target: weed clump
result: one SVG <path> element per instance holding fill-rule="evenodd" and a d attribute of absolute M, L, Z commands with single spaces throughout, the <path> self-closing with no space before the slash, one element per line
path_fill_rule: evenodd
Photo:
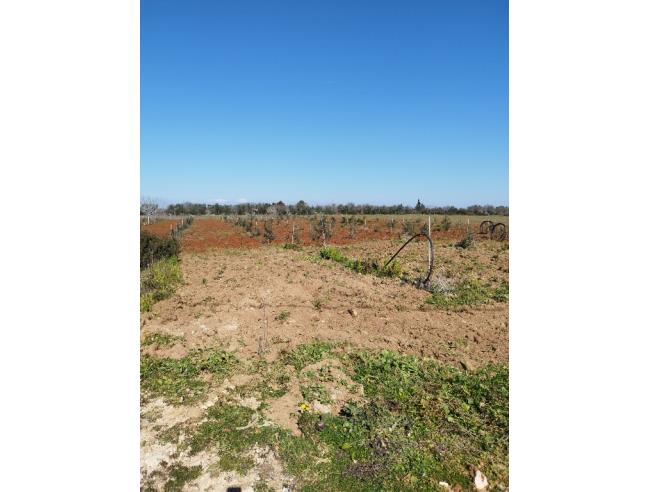
<path fill-rule="evenodd" d="M 208 409 L 207 414 L 207 419 L 198 426 L 189 443 L 189 452 L 194 454 L 214 445 L 218 445 L 219 455 L 218 469 L 223 472 L 235 471 L 243 475 L 253 467 L 255 461 L 247 454 L 255 444 L 266 445 L 272 441 L 278 431 L 271 427 L 258 427 L 255 423 L 256 414 L 254 410 L 246 407 L 227 403 L 218 403 Z"/>
<path fill-rule="evenodd" d="M 140 272 L 140 311 L 145 312 L 150 311 L 154 303 L 161 300 L 169 297 L 174 293 L 176 288 L 182 281 L 182 274 L 179 262 L 176 256 L 169 258 L 156 261 L 147 268 Z"/>
<path fill-rule="evenodd" d="M 501 285 L 495 289 L 482 284 L 476 280 L 467 280 L 449 288 L 441 288 L 432 283 L 431 289 L 431 295 L 426 299 L 426 303 L 432 305 L 444 308 L 459 306 L 475 305 L 488 303 L 492 300 L 498 302 L 505 302 L 508 298 L 508 284 L 505 286 Z"/>
<path fill-rule="evenodd" d="M 194 350 L 184 357 L 179 359 L 167 358 L 158 358 L 146 355 L 141 358 L 140 367 L 140 380 L 142 391 L 152 396 L 161 396 L 171 403 L 176 405 L 195 401 L 203 395 L 209 384 L 204 376 L 211 375 L 211 382 L 219 381 L 225 378 L 237 362 L 234 356 L 222 350 L 216 349 L 209 350 Z"/>
<path fill-rule="evenodd" d="M 320 258 L 334 261 L 343 265 L 359 273 L 366 274 L 372 274 L 377 276 L 396 277 L 400 277 L 403 272 L 402 264 L 397 260 L 393 261 L 386 267 L 376 260 L 370 259 L 352 259 L 345 257 L 341 251 L 334 247 L 322 247 L 319 253 Z"/>
<path fill-rule="evenodd" d="M 286 243 L 281 247 L 286 250 L 290 250 L 301 251 L 302 249 L 298 244 L 290 243 Z"/>
<path fill-rule="evenodd" d="M 447 215 L 446 214 L 440 224 L 440 226 L 441 230 L 446 231 L 448 231 L 451 227 L 451 221 Z"/>
<path fill-rule="evenodd" d="M 179 492 L 183 490 L 185 484 L 199 477 L 202 472 L 202 466 L 198 465 L 190 467 L 178 464 L 176 464 L 169 469 L 169 479 L 164 486 L 164 492 Z"/>
<path fill-rule="evenodd" d="M 194 426 L 187 440 L 188 453 L 195 454 L 215 445 L 219 455 L 218 470 L 244 474 L 253 467 L 252 450 L 259 447 L 274 449 L 283 462 L 286 472 L 295 478 L 295 490 L 439 490 L 439 482 L 443 481 L 463 490 L 472 489 L 471 466 L 480 466 L 494 489 L 506 489 L 508 485 L 508 366 L 490 364 L 475 370 L 465 371 L 431 360 L 384 351 L 333 352 L 335 345 L 330 342 L 317 341 L 313 343 L 298 346 L 283 355 L 271 371 L 271 380 L 288 384 L 290 377 L 279 368 L 286 364 L 294 365 L 298 372 L 309 365 L 331 356 L 337 357 L 352 380 L 363 387 L 365 397 L 360 401 L 348 401 L 339 414 L 319 413 L 306 404 L 300 405 L 301 411 L 298 422 L 302 435 L 296 436 L 281 427 L 264 424 L 264 405 L 255 410 L 224 400 L 209 408 L 205 419 Z M 300 390 L 306 401 L 329 401 L 330 395 L 319 379 L 301 381 Z"/>
<path fill-rule="evenodd" d="M 289 318 L 290 314 L 290 312 L 286 310 L 282 310 L 274 319 L 277 321 L 283 322 L 287 320 Z"/>
<path fill-rule="evenodd" d="M 299 426 L 303 433 L 302 444 L 308 454 L 314 447 L 321 455 L 320 464 L 313 464 L 307 456 L 297 458 L 285 452 L 297 443 L 283 439 L 279 446 L 279 453 L 305 490 L 325 488 L 335 490 L 437 490 L 440 480 L 468 490 L 473 488 L 469 465 L 479 465 L 491 482 L 505 488 L 508 481 L 508 367 L 504 365 L 489 365 L 473 371 L 464 371 L 426 359 L 397 354 L 386 350 L 379 352 L 367 351 L 353 352 L 344 359 L 353 380 L 364 387 L 365 402 L 348 402 L 338 415 L 316 413 L 306 409 L 299 417 Z M 317 394 L 317 388 L 302 388 L 302 392 L 314 399 L 326 396 Z"/>
<path fill-rule="evenodd" d="M 456 247 L 464 249 L 468 249 L 474 246 L 474 235 L 470 232 L 468 232 L 460 241 L 456 243 Z"/>
<path fill-rule="evenodd" d="M 307 366 L 323 359 L 325 355 L 329 353 L 340 344 L 326 341 L 316 341 L 312 343 L 300 345 L 291 351 L 284 354 L 283 359 L 285 363 L 293 366 L 299 371 Z"/>
<path fill-rule="evenodd" d="M 179 341 L 184 340 L 184 337 L 179 336 L 175 336 L 170 334 L 156 332 L 154 333 L 150 333 L 145 336 L 141 343 L 142 346 L 149 346 L 153 345 L 155 348 L 168 347 L 172 346 Z"/>
<path fill-rule="evenodd" d="M 169 237 L 163 238 L 146 231 L 140 231 L 140 269 L 146 268 L 156 261 L 176 257 L 180 252 L 180 243 L 175 237 Z"/>

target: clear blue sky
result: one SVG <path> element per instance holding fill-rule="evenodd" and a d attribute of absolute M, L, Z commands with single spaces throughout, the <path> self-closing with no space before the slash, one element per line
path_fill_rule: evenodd
<path fill-rule="evenodd" d="M 508 204 L 508 2 L 499 0 L 393 1 L 340 0 L 314 1 L 231 0 L 227 1 L 141 0 L 141 194 L 167 201 L 273 201 L 323 203 L 415 204 L 418 197 L 427 205 Z"/>

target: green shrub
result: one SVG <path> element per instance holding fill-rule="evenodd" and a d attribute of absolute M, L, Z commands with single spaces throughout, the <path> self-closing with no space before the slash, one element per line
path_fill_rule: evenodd
<path fill-rule="evenodd" d="M 469 232 L 458 242 L 457 242 L 455 246 L 459 248 L 466 249 L 471 248 L 474 244 L 474 238 L 473 233 Z"/>
<path fill-rule="evenodd" d="M 176 257 L 169 258 L 156 261 L 147 268 L 141 271 L 140 278 L 140 308 L 141 312 L 148 312 L 154 303 L 161 300 L 169 297 L 174 293 L 176 288 L 182 281 L 182 274 L 178 258 Z"/>
<path fill-rule="evenodd" d="M 330 259 L 339 263 L 343 263 L 346 259 L 342 253 L 338 248 L 332 247 L 324 247 L 320 249 L 320 257 L 324 259 Z"/>
<path fill-rule="evenodd" d="M 167 358 L 158 358 L 146 355 L 141 358 L 140 365 L 140 380 L 142 391 L 146 394 L 153 396 L 161 396 L 173 404 L 190 403 L 203 396 L 209 384 L 202 375 L 212 374 L 212 382 L 219 382 L 227 376 L 236 362 L 235 357 L 228 353 L 218 349 L 210 350 L 194 350 L 184 357 L 179 359 Z"/>
<path fill-rule="evenodd" d="M 153 332 L 155 333 L 150 333 L 145 336 L 141 343 L 142 346 L 149 346 L 153 345 L 157 349 L 164 347 L 168 347 L 172 346 L 179 341 L 184 340 L 184 337 L 172 335 L 167 333 L 157 332 Z"/>
<path fill-rule="evenodd" d="M 379 276 L 400 277 L 403 271 L 402 264 L 396 259 L 385 268 L 379 261 L 372 259 L 351 259 L 344 256 L 340 250 L 334 247 L 322 247 L 319 253 L 320 257 L 324 259 L 329 259 L 339 263 L 359 273 L 366 274 L 373 274 Z"/>
<path fill-rule="evenodd" d="M 285 243 L 282 247 L 287 250 L 292 250 L 299 251 L 303 249 L 297 244 L 289 243 Z"/>
<path fill-rule="evenodd" d="M 504 288 L 502 285 L 495 289 L 484 285 L 476 280 L 467 280 L 448 290 L 437 288 L 433 284 L 431 290 L 431 294 L 426 300 L 427 304 L 443 307 L 474 305 L 489 303 L 492 300 L 498 302 L 505 302 L 508 298 L 508 283 Z"/>
<path fill-rule="evenodd" d="M 281 322 L 285 321 L 289 318 L 290 314 L 290 312 L 286 310 L 282 310 L 274 319 Z"/>
<path fill-rule="evenodd" d="M 146 268 L 155 261 L 176 256 L 180 253 L 180 243 L 175 237 L 169 237 L 163 238 L 145 231 L 140 231 L 140 268 Z"/>
<path fill-rule="evenodd" d="M 447 231 L 449 230 L 451 226 L 451 222 L 448 216 L 446 214 L 443 219 L 440 225 L 442 231 Z"/>

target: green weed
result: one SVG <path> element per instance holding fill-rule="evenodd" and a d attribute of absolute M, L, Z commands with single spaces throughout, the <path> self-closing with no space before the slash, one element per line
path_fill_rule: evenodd
<path fill-rule="evenodd" d="M 459 248 L 466 249 L 468 249 L 474 246 L 474 235 L 470 232 L 469 232 L 458 242 L 457 242 L 455 246 Z"/>
<path fill-rule="evenodd" d="M 288 250 L 301 251 L 303 248 L 297 244 L 291 243 L 286 243 L 282 245 L 283 249 Z"/>
<path fill-rule="evenodd" d="M 386 267 L 376 260 L 370 259 L 351 259 L 344 256 L 340 250 L 334 247 L 324 247 L 320 249 L 319 256 L 323 259 L 329 259 L 338 263 L 359 273 L 366 274 L 371 274 L 383 277 L 400 277 L 403 272 L 402 264 L 397 260 L 393 261 Z"/>
<path fill-rule="evenodd" d="M 191 455 L 216 445 L 220 458 L 218 470 L 245 473 L 253 467 L 250 452 L 254 446 L 269 447 L 277 452 L 286 472 L 294 477 L 296 490 L 310 491 L 325 490 L 363 491 L 384 490 L 439 490 L 440 480 L 470 491 L 472 486 L 471 466 L 479 466 L 495 490 L 508 488 L 508 367 L 504 365 L 488 365 L 476 370 L 464 371 L 431 360 L 397 354 L 386 350 L 380 352 L 361 350 L 348 353 L 333 352 L 334 344 L 320 341 L 301 345 L 283 355 L 275 365 L 266 363 L 257 369 L 276 378 L 283 363 L 293 364 L 298 371 L 328 356 L 336 356 L 353 380 L 364 388 L 364 399 L 360 402 L 348 402 L 338 415 L 314 413 L 305 408 L 297 421 L 303 435 L 295 436 L 280 427 L 262 425 L 264 406 L 256 410 L 223 401 L 209 408 L 205 419 L 188 434 L 187 445 Z M 325 389 L 321 384 L 302 384 L 301 390 L 305 400 L 326 400 Z M 288 384 L 289 375 L 281 373 L 281 379 Z M 310 376 L 319 377 L 314 371 Z"/>
<path fill-rule="evenodd" d="M 324 341 L 316 341 L 309 344 L 303 344 L 284 354 L 283 359 L 285 363 L 293 366 L 299 371 L 305 367 L 321 360 L 335 348 L 340 344 Z"/>
<path fill-rule="evenodd" d="M 176 464 L 169 468 L 169 478 L 164 487 L 164 492 L 179 492 L 183 490 L 185 484 L 199 477 L 202 472 L 202 466 L 199 465 L 191 467 L 183 466 L 185 465 Z"/>
<path fill-rule="evenodd" d="M 286 310 L 282 310 L 274 319 L 277 321 L 283 322 L 287 320 L 289 318 L 290 314 L 290 312 Z"/>
<path fill-rule="evenodd" d="M 496 289 L 486 286 L 476 280 L 467 280 L 448 290 L 432 290 L 431 295 L 426 299 L 426 303 L 432 305 L 445 308 L 456 306 L 465 306 L 483 304 L 487 303 L 493 300 L 497 302 L 505 302 L 508 298 L 508 286 L 505 287 L 506 293 L 501 286 Z"/>
<path fill-rule="evenodd" d="M 324 404 L 328 404 L 332 402 L 331 397 L 328 391 L 324 385 L 317 383 L 319 384 L 301 385 L 300 390 L 305 401 L 312 402 L 316 400 Z"/>
<path fill-rule="evenodd" d="M 211 374 L 211 382 L 220 381 L 229 374 L 236 361 L 235 357 L 224 351 L 217 349 L 210 350 L 194 350 L 184 357 L 179 359 L 167 358 L 158 358 L 146 355 L 141 358 L 140 365 L 140 380 L 142 391 L 147 394 L 154 396 L 161 396 L 173 404 L 181 404 L 195 401 L 202 397 L 210 382 L 203 377 Z"/>
<path fill-rule="evenodd" d="M 141 312 L 147 312 L 151 310 L 153 303 L 169 297 L 174 293 L 176 288 L 182 281 L 182 273 L 179 261 L 176 256 L 169 258 L 156 261 L 140 273 L 140 308 Z"/>
<path fill-rule="evenodd" d="M 173 346 L 176 342 L 184 340 L 184 337 L 180 336 L 176 336 L 169 334 L 158 332 L 147 334 L 142 341 L 141 346 L 149 346 L 154 345 L 156 349 L 163 347 L 168 347 Z"/>

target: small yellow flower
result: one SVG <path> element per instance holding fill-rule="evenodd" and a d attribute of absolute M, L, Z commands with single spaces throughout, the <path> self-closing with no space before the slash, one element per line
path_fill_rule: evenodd
<path fill-rule="evenodd" d="M 302 412 L 308 412 L 310 410 L 310 406 L 306 403 L 301 403 L 299 406 Z"/>

